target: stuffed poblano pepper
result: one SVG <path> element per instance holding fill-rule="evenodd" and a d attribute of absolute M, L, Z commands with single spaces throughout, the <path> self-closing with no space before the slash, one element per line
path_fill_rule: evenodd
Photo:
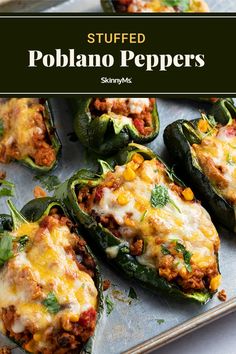
<path fill-rule="evenodd" d="M 102 292 L 100 274 L 94 259 L 84 240 L 78 234 L 62 203 L 52 198 L 41 198 L 29 202 L 19 213 L 10 201 L 9 203 L 11 217 L 4 215 L 0 217 L 0 277 L 1 281 L 0 292 L 0 328 L 1 332 L 11 338 L 25 350 L 30 353 L 52 354 L 59 353 L 90 353 L 91 351 L 96 323 L 102 308 Z"/>
<path fill-rule="evenodd" d="M 127 145 L 131 141 L 142 143 L 146 143 L 151 141 L 158 135 L 159 129 L 159 119 L 157 109 L 156 100 L 152 98 L 83 98 L 81 99 L 72 99 L 71 102 L 74 113 L 74 128 L 77 135 L 83 145 L 91 149 L 101 155 L 110 155 Z"/>
<path fill-rule="evenodd" d="M 112 168 L 107 162 L 101 161 L 102 172 L 98 174 L 87 170 L 81 170 L 57 190 L 57 197 L 62 198 L 75 217 L 84 227 L 90 240 L 109 262 L 125 275 L 139 281 L 140 284 L 155 291 L 173 294 L 205 303 L 217 289 L 221 278 L 219 273 L 217 255 L 220 243 L 218 234 L 207 212 L 195 198 L 191 189 L 186 187 L 182 183 L 151 149 L 132 143 L 116 157 Z"/>
<path fill-rule="evenodd" d="M 164 141 L 174 161 L 180 163 L 190 180 L 193 188 L 197 191 L 208 207 L 215 219 L 231 231 L 236 231 L 236 217 L 235 217 L 236 203 L 236 111 L 233 116 L 229 115 L 229 120 L 225 114 L 219 114 L 214 117 L 204 115 L 199 119 L 190 121 L 180 120 L 169 125 L 166 129 L 164 135 Z"/>
<path fill-rule="evenodd" d="M 155 12 L 208 12 L 209 8 L 207 4 L 204 0 L 147 0 L 101 0 L 102 6 L 105 12 L 130 13 Z"/>
<path fill-rule="evenodd" d="M 234 104 L 234 102 L 232 98 L 195 98 L 194 100 L 208 103 L 211 105 L 208 114 L 214 116 L 216 121 L 228 121 L 230 120 L 232 116 L 236 116 L 236 108 Z"/>
<path fill-rule="evenodd" d="M 56 166 L 61 145 L 54 126 L 52 114 L 47 100 L 36 98 L 0 98 L 0 163 L 8 163 L 13 160 L 16 160 L 33 169 L 42 172 L 48 172 Z"/>

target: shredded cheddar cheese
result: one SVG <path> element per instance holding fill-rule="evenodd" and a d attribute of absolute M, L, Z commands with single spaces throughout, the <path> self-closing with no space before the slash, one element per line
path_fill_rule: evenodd
<path fill-rule="evenodd" d="M 91 207 L 94 212 L 101 217 L 112 217 L 117 225 L 117 231 L 122 239 L 130 243 L 132 251 L 137 257 L 139 263 L 158 270 L 160 274 L 170 280 L 175 279 L 179 276 L 183 278 L 180 282 L 182 287 L 189 288 L 195 283 L 195 289 L 203 289 L 205 285 L 203 278 L 208 276 L 211 283 L 211 288 L 213 292 L 219 284 L 217 260 L 216 255 L 220 243 L 218 234 L 207 212 L 195 199 L 191 189 L 178 187 L 169 178 L 163 165 L 155 159 L 145 160 L 134 155 L 132 161 L 123 166 L 116 166 L 115 171 L 105 178 L 103 191 L 101 199 Z M 107 182 L 112 176 L 112 180 L 120 181 L 119 186 L 114 188 L 107 186 Z M 131 167 L 134 161 L 140 165 L 134 172 Z M 152 200 L 154 191 L 159 194 L 155 196 L 155 205 Z M 140 247 L 145 244 L 145 246 L 140 251 Z M 144 242 L 134 241 L 138 239 Z"/>
<path fill-rule="evenodd" d="M 232 124 L 215 128 L 211 135 L 206 135 L 202 140 L 200 144 L 193 144 L 191 148 L 197 159 L 199 164 L 203 171 L 221 195 L 227 199 L 231 204 L 236 205 L 236 187 L 235 189 L 236 181 L 236 121 L 233 119 Z"/>
<path fill-rule="evenodd" d="M 17 238 L 24 235 L 28 235 L 29 241 L 25 249 L 20 252 L 16 251 L 15 256 L 8 261 L 0 270 L 0 280 L 1 284 L 0 291 L 0 326 L 2 331 L 6 334 L 6 331 L 1 311 L 6 310 L 14 305 L 15 312 L 11 326 L 11 331 L 15 334 L 22 334 L 27 328 L 33 333 L 32 340 L 25 344 L 25 349 L 30 352 L 45 352 L 47 347 L 50 351 L 50 343 L 47 338 L 47 333 L 50 328 L 60 328 L 60 323 L 65 330 L 71 330 L 71 322 L 77 322 L 83 312 L 89 309 L 96 309 L 97 305 L 97 290 L 93 281 L 89 274 L 84 271 L 79 269 L 74 255 L 70 250 L 77 236 L 71 233 L 67 225 L 53 224 L 49 227 L 39 227 L 39 223 L 26 223 L 12 233 L 12 236 Z M 50 312 L 45 305 L 45 300 L 50 293 L 53 293 L 59 304 L 59 312 L 55 313 Z"/>

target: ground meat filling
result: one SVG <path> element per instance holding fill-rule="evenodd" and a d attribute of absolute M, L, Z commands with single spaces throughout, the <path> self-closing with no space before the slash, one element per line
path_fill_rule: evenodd
<path fill-rule="evenodd" d="M 0 350 L 0 354 L 11 354 L 11 348 L 4 346 L 5 347 L 1 347 Z"/>
<path fill-rule="evenodd" d="M 32 308 L 41 306 L 48 291 L 48 286 L 52 288 L 58 284 L 60 276 L 60 269 L 58 272 L 58 279 L 49 280 L 45 279 L 40 279 L 41 283 L 36 281 L 37 275 L 33 272 L 34 262 L 31 268 L 25 265 L 20 269 L 23 259 L 11 264 L 11 259 L 3 268 L 3 272 L 7 272 L 11 275 L 10 286 L 15 286 L 19 294 L 26 293 L 29 298 L 29 304 L 20 303 L 3 307 L 0 310 L 0 324 L 3 325 L 4 333 L 18 343 L 26 350 L 35 354 L 52 354 L 79 353 L 83 346 L 94 333 L 96 322 L 97 312 L 95 308 L 87 305 L 78 315 L 78 306 L 82 306 L 84 298 L 80 304 L 73 303 L 63 304 L 57 313 L 52 315 L 43 307 L 43 312 L 44 320 L 47 324 L 42 327 L 36 322 L 29 318 L 24 320 L 24 330 L 22 330 L 22 316 L 28 316 L 24 313 L 19 315 L 20 306 L 33 306 Z M 54 233 L 61 228 L 69 228 L 71 234 L 68 234 L 69 244 L 60 242 L 66 253 L 69 260 L 65 267 L 71 266 L 65 273 L 68 277 L 62 276 L 65 281 L 63 287 L 67 285 L 67 281 L 69 278 L 69 284 L 76 279 L 80 283 L 80 273 L 76 273 L 76 265 L 80 271 L 87 273 L 85 280 L 89 277 L 94 278 L 95 270 L 95 264 L 93 258 L 87 253 L 85 241 L 81 239 L 74 232 L 74 226 L 70 219 L 61 214 L 59 208 L 53 208 L 48 216 L 45 216 L 41 221 L 33 239 L 30 240 L 27 246 L 26 253 L 32 251 L 31 246 L 35 243 L 42 245 L 44 244 L 45 250 L 45 259 L 49 260 L 53 255 L 50 242 L 47 244 L 43 241 L 48 232 Z M 40 272 L 43 261 L 38 260 Z M 52 259 L 51 267 L 53 270 L 56 265 Z M 74 292 L 83 291 L 83 286 Z M 42 312 L 36 312 L 36 316 L 40 316 Z M 62 298 L 65 299 L 68 294 L 64 294 Z M 29 261 L 31 260 L 30 256 L 26 256 Z M 7 301 L 0 297 L 0 301 Z M 67 299 L 73 299 L 72 296 Z"/>
<path fill-rule="evenodd" d="M 132 119 L 133 124 L 140 134 L 146 136 L 151 134 L 153 130 L 152 114 L 154 107 L 155 103 L 155 99 L 153 98 L 148 99 L 148 98 L 141 99 L 135 98 L 94 98 L 90 105 L 90 109 L 92 116 L 96 117 L 106 113 L 112 113 L 116 115 L 121 116 Z"/>
<path fill-rule="evenodd" d="M 95 188 L 85 187 L 77 191 L 78 199 L 81 208 L 91 215 L 94 219 L 108 229 L 117 237 L 128 241 L 131 255 L 135 256 L 141 264 L 152 263 L 160 275 L 169 281 L 176 283 L 187 292 L 208 290 L 215 291 L 219 285 L 220 279 L 216 255 L 219 248 L 219 237 L 208 215 L 198 202 L 194 200 L 194 196 L 190 188 L 184 188 L 174 183 L 169 177 L 163 164 L 156 160 L 145 161 L 139 154 L 135 154 L 130 162 L 126 165 L 116 167 L 114 172 L 108 172 L 104 178 L 103 182 Z M 174 205 L 164 208 L 157 209 L 150 207 L 150 184 L 157 181 L 162 185 L 168 186 L 169 195 Z M 194 224 L 193 229 L 190 224 Z"/>
<path fill-rule="evenodd" d="M 56 154 L 50 140 L 48 132 L 46 128 L 45 120 L 48 119 L 45 114 L 45 107 L 39 99 L 29 98 L 16 98 L 6 99 L 0 98 L 0 163 L 8 163 L 13 160 L 23 160 L 28 157 L 32 159 L 36 165 L 41 166 L 49 167 L 56 161 Z"/>

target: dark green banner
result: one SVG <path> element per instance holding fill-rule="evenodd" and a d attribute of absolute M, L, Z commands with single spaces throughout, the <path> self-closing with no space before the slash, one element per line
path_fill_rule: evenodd
<path fill-rule="evenodd" d="M 105 95 L 127 94 L 144 95 L 191 95 L 200 93 L 204 95 L 235 95 L 236 91 L 234 80 L 236 76 L 236 70 L 234 50 L 236 19 L 234 14 L 227 15 L 218 14 L 192 15 L 188 14 L 182 15 L 136 15 L 124 16 L 56 14 L 51 15 L 33 15 L 20 14 L 11 16 L 1 15 L 0 20 L 0 32 L 2 36 L 0 62 L 1 88 L 1 95 L 11 95 L 39 94 L 52 95 L 60 94 L 67 95 L 79 94 L 88 95 L 96 94 Z"/>

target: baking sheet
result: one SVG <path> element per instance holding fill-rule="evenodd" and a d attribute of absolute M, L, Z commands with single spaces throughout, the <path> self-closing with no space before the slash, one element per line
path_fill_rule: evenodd
<path fill-rule="evenodd" d="M 207 304 L 203 306 L 183 300 L 179 300 L 169 297 L 157 296 L 143 289 L 131 281 L 123 279 L 100 260 L 103 275 L 105 279 L 111 279 L 112 287 L 106 292 L 114 303 L 114 309 L 109 316 L 104 315 L 100 324 L 95 346 L 94 354 L 118 354 L 126 351 L 130 354 L 144 353 L 168 342 L 175 336 L 183 335 L 191 330 L 235 309 L 236 305 L 235 297 L 236 293 L 235 279 L 236 275 L 236 236 L 218 228 L 222 241 L 220 256 L 220 267 L 223 280 L 221 288 L 226 290 L 228 299 L 227 303 L 221 303 L 216 296 Z M 52 174 L 57 175 L 61 181 L 65 180 L 81 167 L 91 167 L 94 163 L 89 153 L 82 147 L 78 141 L 72 141 L 71 134 L 73 130 L 71 115 L 65 99 L 52 99 L 56 126 L 63 145 L 62 157 L 58 167 Z M 199 109 L 204 107 L 201 104 L 186 100 L 157 99 L 161 126 L 160 134 L 149 146 L 164 158 L 168 160 L 169 157 L 165 148 L 162 137 L 165 126 L 176 119 L 191 119 L 199 117 Z M 12 200 L 20 209 L 24 204 L 33 198 L 33 188 L 40 183 L 33 180 L 35 173 L 23 166 L 13 163 L 7 166 L 0 165 L 7 173 L 7 179 L 14 182 L 16 186 L 16 197 Z M 138 296 L 137 300 L 128 298 L 129 287 L 134 288 Z M 0 212 L 8 212 L 4 199 L 0 199 Z M 14 349 L 13 354 L 23 353 L 18 349 Z M 131 347 L 138 346 L 142 347 L 129 351 Z M 3 336 L 0 336 L 0 343 L 4 344 Z M 155 340 L 148 341 L 156 336 Z M 197 315 L 201 316 L 193 320 Z M 149 343 L 141 344 L 146 341 Z"/>
<path fill-rule="evenodd" d="M 61 3 L 65 3 L 65 0 L 0 0 L 0 11 L 3 12 L 33 12 L 42 11 L 46 9 L 51 7 L 60 5 Z"/>

